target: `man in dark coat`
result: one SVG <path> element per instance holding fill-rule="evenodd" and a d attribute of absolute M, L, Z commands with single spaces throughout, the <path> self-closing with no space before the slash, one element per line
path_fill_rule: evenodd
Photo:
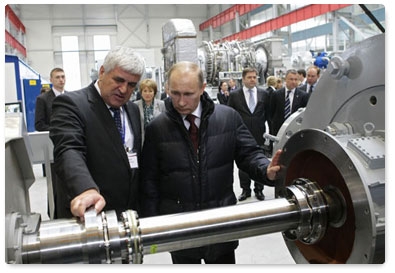
<path fill-rule="evenodd" d="M 307 70 L 307 76 L 305 85 L 299 86 L 299 90 L 300 89 L 308 93 L 310 98 L 312 93 L 315 89 L 316 85 L 317 84 L 320 77 L 320 68 L 317 68 L 319 67 L 312 65 L 314 66 L 310 66 Z"/>
<path fill-rule="evenodd" d="M 48 91 L 41 94 L 36 98 L 35 115 L 35 129 L 38 131 L 49 131 L 50 122 L 50 118 L 52 113 L 52 108 L 53 100 L 59 95 L 63 94 L 65 90 L 64 89 L 66 81 L 64 70 L 61 68 L 53 68 L 50 73 L 50 81 L 52 84 L 52 88 Z"/>
<path fill-rule="evenodd" d="M 97 213 L 103 210 L 114 210 L 119 214 L 127 209 L 138 210 L 138 181 L 139 177 L 138 160 L 141 150 L 141 130 L 139 108 L 129 100 L 145 69 L 144 59 L 130 48 L 118 47 L 108 53 L 99 72 L 99 79 L 88 86 L 78 91 L 70 92 L 56 98 L 53 104 L 50 131 L 50 137 L 54 144 L 54 161 L 57 174 L 60 180 L 58 191 L 58 199 L 63 198 L 57 207 L 59 217 L 68 217 L 72 216 L 83 217 L 86 210 L 90 207 L 94 207 Z"/>
<path fill-rule="evenodd" d="M 241 116 L 245 124 L 258 144 L 263 148 L 264 146 L 265 140 L 263 136 L 266 129 L 266 122 L 268 118 L 269 111 L 269 93 L 263 89 L 256 87 L 257 83 L 257 77 L 258 73 L 256 69 L 247 67 L 243 70 L 242 75 L 243 86 L 235 91 L 231 92 L 228 101 L 228 105 L 236 110 Z M 238 175 L 239 173 L 240 187 L 242 188 L 242 192 L 238 199 L 240 202 L 251 196 L 251 179 L 247 173 L 239 169 Z M 265 198 L 263 193 L 264 185 L 256 181 L 254 183 L 254 190 L 257 200 L 263 200 Z M 251 109 L 251 102 L 253 107 Z"/>
<path fill-rule="evenodd" d="M 61 68 L 56 67 L 50 71 L 50 81 L 52 84 L 52 88 L 46 92 L 42 93 L 36 98 L 35 113 L 35 127 L 36 131 L 49 131 L 51 114 L 52 114 L 52 105 L 55 98 L 65 92 L 64 87 L 65 89 L 66 78 L 64 70 Z M 50 198 L 48 198 L 48 214 L 50 218 L 58 218 L 56 211 L 57 198 L 57 178 L 53 162 L 51 164 L 51 171 L 52 193 L 50 192 L 48 193 L 53 195 L 53 205 Z M 43 170 L 44 176 L 46 175 L 45 170 L 45 164 L 43 164 Z"/>
<path fill-rule="evenodd" d="M 233 174 L 234 162 L 254 179 L 272 186 L 276 175 L 280 168 L 278 161 L 281 151 L 277 152 L 271 162 L 265 157 L 263 151 L 256 142 L 244 124 L 239 114 L 232 108 L 214 103 L 204 91 L 205 86 L 202 72 L 196 63 L 186 62 L 179 62 L 168 71 L 170 100 L 166 105 L 167 111 L 160 115 L 147 126 L 142 156 L 142 217 L 193 211 L 233 205 L 237 202 L 233 189 Z M 175 251 L 171 253 L 173 263 L 201 263 L 202 258 L 206 263 L 235 263 L 234 249 L 238 246 L 238 241 L 234 241 L 185 250 Z M 196 145 L 193 144 L 196 137 Z"/>
<path fill-rule="evenodd" d="M 291 69 L 286 72 L 285 83 L 285 87 L 282 88 L 273 92 L 271 96 L 270 103 L 270 119 L 273 135 L 277 135 L 279 130 L 286 119 L 285 116 L 285 108 L 287 96 L 287 94 L 290 101 L 290 110 L 289 114 L 296 112 L 300 108 L 306 107 L 309 97 L 307 93 L 297 88 L 298 82 L 297 72 L 295 69 Z"/>

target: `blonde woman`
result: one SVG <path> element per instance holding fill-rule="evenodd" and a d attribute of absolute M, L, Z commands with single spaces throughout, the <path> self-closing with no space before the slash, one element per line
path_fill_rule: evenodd
<path fill-rule="evenodd" d="M 151 79 L 145 79 L 140 82 L 140 87 L 141 99 L 134 102 L 138 105 L 140 112 L 141 125 L 142 139 L 142 143 L 144 143 L 144 139 L 145 129 L 148 123 L 161 113 L 165 111 L 165 105 L 163 101 L 159 100 L 154 100 L 157 92 L 157 85 L 155 81 Z"/>

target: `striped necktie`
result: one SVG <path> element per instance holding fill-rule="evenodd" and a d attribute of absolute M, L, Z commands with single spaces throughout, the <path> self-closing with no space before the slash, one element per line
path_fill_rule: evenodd
<path fill-rule="evenodd" d="M 285 102 L 284 113 L 284 120 L 285 120 L 290 116 L 291 112 L 290 101 L 289 96 L 291 92 L 291 90 L 288 90 L 287 93 Z"/>

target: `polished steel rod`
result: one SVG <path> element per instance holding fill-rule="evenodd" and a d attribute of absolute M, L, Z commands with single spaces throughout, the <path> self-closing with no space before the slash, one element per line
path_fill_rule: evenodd
<path fill-rule="evenodd" d="M 299 206 L 292 201 L 282 198 L 265 201 L 249 203 L 207 210 L 137 219 L 133 211 L 124 212 L 128 217 L 118 221 L 114 211 L 110 211 L 96 215 L 94 211 L 85 214 L 85 222 L 81 222 L 75 218 L 42 222 L 37 228 L 36 232 L 24 233 L 23 238 L 22 256 L 24 263 L 99 263 L 142 262 L 142 256 L 147 254 L 191 248 L 210 244 L 230 241 L 248 237 L 284 231 L 297 228 L 301 218 Z"/>
<path fill-rule="evenodd" d="M 299 224 L 300 216 L 298 206 L 283 198 L 281 199 L 275 199 L 262 202 L 255 202 L 238 205 L 195 212 L 167 215 L 140 219 L 141 241 L 144 250 L 144 254 L 151 254 L 159 252 L 171 251 L 202 246 L 209 244 L 224 242 L 260 235 L 283 231 L 296 228 Z"/>

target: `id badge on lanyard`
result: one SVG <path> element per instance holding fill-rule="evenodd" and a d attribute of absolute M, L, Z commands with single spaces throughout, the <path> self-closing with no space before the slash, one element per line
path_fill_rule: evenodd
<path fill-rule="evenodd" d="M 122 130 L 123 128 L 122 137 L 122 141 L 124 145 L 125 149 L 128 159 L 130 167 L 130 168 L 134 169 L 139 167 L 138 166 L 137 153 L 132 150 L 131 148 L 126 146 L 125 143 L 125 137 L 126 133 L 125 130 L 126 126 L 125 121 L 125 115 L 123 115 L 123 123 Z"/>
<path fill-rule="evenodd" d="M 138 166 L 137 153 L 132 151 L 129 147 L 125 147 L 125 149 L 128 159 L 130 166 L 130 168 L 135 169 L 133 168 L 138 168 Z"/>

